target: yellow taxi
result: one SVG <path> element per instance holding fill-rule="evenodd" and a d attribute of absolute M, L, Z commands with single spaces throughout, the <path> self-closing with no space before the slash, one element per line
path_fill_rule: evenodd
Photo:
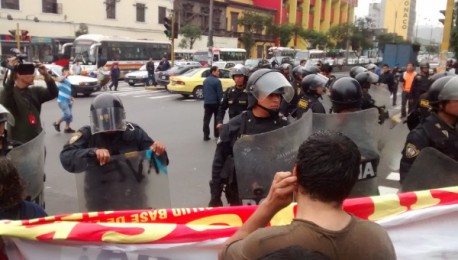
<path fill-rule="evenodd" d="M 206 78 L 210 73 L 210 68 L 197 68 L 179 76 L 174 76 L 170 77 L 170 84 L 168 87 L 168 91 L 171 93 L 181 94 L 185 97 L 189 97 L 191 95 L 197 99 L 203 99 L 203 83 Z M 233 80 L 230 76 L 230 70 L 224 69 L 219 69 L 220 73 L 220 78 L 222 85 L 224 91 L 235 84 Z"/>

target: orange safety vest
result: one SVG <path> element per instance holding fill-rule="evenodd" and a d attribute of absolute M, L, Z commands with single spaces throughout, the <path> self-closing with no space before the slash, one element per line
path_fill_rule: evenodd
<path fill-rule="evenodd" d="M 404 72 L 403 76 L 404 82 L 404 91 L 408 93 L 410 93 L 410 92 L 412 85 L 414 79 L 417 74 L 415 71 L 411 73 Z"/>

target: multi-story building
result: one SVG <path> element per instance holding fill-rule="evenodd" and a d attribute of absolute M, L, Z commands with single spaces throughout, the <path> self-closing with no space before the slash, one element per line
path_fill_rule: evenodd
<path fill-rule="evenodd" d="M 381 3 L 371 3 L 369 4 L 369 8 L 368 17 L 372 20 L 372 24 L 371 22 L 370 26 L 373 29 L 378 29 L 383 28 L 383 16 Z"/>
<path fill-rule="evenodd" d="M 8 30 L 16 29 L 17 24 L 19 24 L 20 30 L 29 30 L 29 35 L 36 36 L 58 37 L 65 36 L 74 36 L 82 24 L 86 25 L 89 33 L 95 34 L 116 35 L 130 37 L 136 39 L 140 38 L 144 39 L 167 40 L 164 34 L 163 19 L 167 14 L 167 10 L 173 7 L 172 0 L 152 1 L 154 0 L 131 1 L 109 0 L 102 1 L 84 0 L 75 1 L 71 0 L 1 0 L 0 13 L 0 34 L 8 34 Z"/>
<path fill-rule="evenodd" d="M 332 26 L 344 23 L 350 23 L 354 22 L 354 8 L 358 5 L 358 0 L 271 0 L 267 1 L 263 0 L 253 0 L 254 5 L 258 6 L 262 6 L 276 11 L 275 22 L 278 24 L 294 24 L 309 29 L 322 32 L 326 32 Z M 295 48 L 304 49 L 309 47 L 307 41 L 296 36 L 290 43 L 290 46 L 294 46 Z"/>
<path fill-rule="evenodd" d="M 382 0 L 381 4 L 382 8 L 382 14 L 384 12 L 383 27 L 387 29 L 388 33 L 395 33 L 405 39 L 410 40 L 414 37 L 414 31 L 416 16 L 416 0 Z"/>

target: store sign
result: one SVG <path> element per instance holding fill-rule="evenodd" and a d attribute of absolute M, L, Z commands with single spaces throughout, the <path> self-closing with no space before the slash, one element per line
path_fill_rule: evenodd
<path fill-rule="evenodd" d="M 409 22 L 410 3 L 410 0 L 403 0 L 402 11 L 402 24 L 401 28 L 404 30 L 407 30 Z"/>

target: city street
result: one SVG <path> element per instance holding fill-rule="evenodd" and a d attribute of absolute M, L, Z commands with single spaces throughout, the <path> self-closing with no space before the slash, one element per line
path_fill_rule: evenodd
<path fill-rule="evenodd" d="M 192 99 L 185 99 L 179 95 L 170 94 L 163 89 L 153 90 L 147 90 L 142 86 L 131 87 L 122 81 L 118 92 L 113 92 L 121 98 L 126 110 L 127 120 L 138 124 L 155 140 L 159 140 L 167 146 L 168 154 L 170 159 L 169 172 L 171 207 L 201 207 L 206 206 L 209 200 L 209 188 L 208 184 L 211 174 L 211 166 L 216 143 L 215 139 L 204 143 L 202 131 L 203 102 Z M 52 125 L 53 121 L 59 117 L 61 112 L 55 100 L 44 104 L 42 111 L 42 118 L 46 133 L 46 147 L 47 151 L 46 168 L 47 179 L 45 185 L 45 193 L 46 209 L 49 214 L 57 214 L 79 211 L 74 174 L 68 173 L 62 168 L 59 157 L 60 150 L 72 135 L 56 132 Z M 89 117 L 90 105 L 93 98 L 102 92 L 97 92 L 88 97 L 78 97 L 73 105 L 74 121 L 71 126 L 76 129 L 89 123 Z M 381 162 L 379 169 L 381 192 L 396 193 L 399 187 L 396 173 L 392 173 L 385 162 Z"/>

